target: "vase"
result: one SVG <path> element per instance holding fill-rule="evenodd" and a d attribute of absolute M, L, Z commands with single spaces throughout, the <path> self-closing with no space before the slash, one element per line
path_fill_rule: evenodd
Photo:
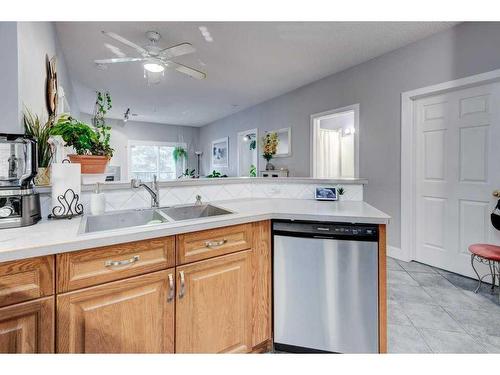
<path fill-rule="evenodd" d="M 267 161 L 266 166 L 266 170 L 275 170 L 275 166 L 269 161 Z"/>
<path fill-rule="evenodd" d="M 50 167 L 39 167 L 35 179 L 35 184 L 38 186 L 46 186 L 50 185 Z"/>
<path fill-rule="evenodd" d="M 81 164 L 81 174 L 103 174 L 105 171 L 110 158 L 106 156 L 84 155 L 70 154 L 68 156 L 72 164 L 73 163 L 77 163 Z"/>

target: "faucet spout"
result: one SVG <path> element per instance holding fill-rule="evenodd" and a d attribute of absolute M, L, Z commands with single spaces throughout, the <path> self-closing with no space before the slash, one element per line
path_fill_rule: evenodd
<path fill-rule="evenodd" d="M 131 182 L 131 187 L 134 188 L 138 188 L 142 187 L 146 189 L 146 190 L 151 196 L 151 207 L 154 208 L 158 208 L 159 206 L 159 187 L 156 174 L 153 177 L 153 181 L 151 185 L 151 187 L 145 184 L 139 179 L 132 179 Z"/>

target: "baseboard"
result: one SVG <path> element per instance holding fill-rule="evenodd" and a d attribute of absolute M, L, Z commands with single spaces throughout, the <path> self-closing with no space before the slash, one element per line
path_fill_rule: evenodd
<path fill-rule="evenodd" d="M 388 246 L 387 251 L 387 256 L 400 260 L 407 262 L 409 262 L 411 259 L 408 251 L 405 251 L 400 248 L 399 248 L 392 246 Z"/>

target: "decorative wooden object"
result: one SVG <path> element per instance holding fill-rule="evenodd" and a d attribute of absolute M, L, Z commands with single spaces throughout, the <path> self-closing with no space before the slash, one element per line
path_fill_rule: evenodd
<path fill-rule="evenodd" d="M 46 101 L 49 118 L 53 118 L 57 115 L 58 95 L 58 83 L 56 67 L 56 58 L 55 56 L 50 59 L 46 54 L 46 68 L 47 72 L 46 87 Z"/>

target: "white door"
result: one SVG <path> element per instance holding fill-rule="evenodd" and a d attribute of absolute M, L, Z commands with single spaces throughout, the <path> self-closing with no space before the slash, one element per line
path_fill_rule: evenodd
<path fill-rule="evenodd" d="M 417 172 L 416 179 L 416 260 L 421 262 L 464 275 L 475 277 L 470 264 L 470 255 L 467 248 L 472 243 L 491 243 L 500 244 L 500 234 L 490 225 L 490 214 L 497 201 L 491 195 L 493 190 L 500 188 L 500 82 L 451 92 L 421 99 L 415 101 L 416 147 Z"/>

